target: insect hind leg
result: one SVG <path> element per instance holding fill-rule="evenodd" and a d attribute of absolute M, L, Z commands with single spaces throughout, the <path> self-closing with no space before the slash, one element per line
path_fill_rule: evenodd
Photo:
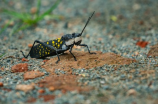
<path fill-rule="evenodd" d="M 35 40 L 32 47 L 31 48 L 31 49 L 28 54 L 29 55 L 25 56 L 22 50 L 20 51 L 25 58 L 27 58 L 30 54 L 31 51 L 35 44 L 37 40 Z M 38 42 L 37 41 L 37 43 L 38 43 Z"/>
<path fill-rule="evenodd" d="M 57 49 L 54 47 L 45 43 L 38 40 L 35 40 L 33 45 L 30 51 L 26 57 L 22 51 L 21 51 L 24 57 L 27 58 L 29 55 L 35 44 L 35 43 L 39 43 L 46 47 L 47 47 L 51 50 L 55 50 L 56 54 L 58 58 L 59 59 L 55 62 L 58 63 L 60 60 L 59 55 L 57 51 L 66 51 L 62 49 Z"/>

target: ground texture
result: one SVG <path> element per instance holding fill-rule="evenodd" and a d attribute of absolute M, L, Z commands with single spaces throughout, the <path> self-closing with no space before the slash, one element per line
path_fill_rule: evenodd
<path fill-rule="evenodd" d="M 118 0 L 94 0 L 62 0 L 56 9 L 49 15 L 35 25 L 26 29 L 13 33 L 13 29 L 22 21 L 14 20 L 9 22 L 9 26 L 5 27 L 12 18 L 3 13 L 2 8 L 9 8 L 21 12 L 29 12 L 33 13 L 36 12 L 36 8 L 37 1 L 27 0 L 3 0 L 0 4 L 0 73 L 0 104 L 8 104 L 12 103 L 19 104 L 27 103 L 40 104 L 102 104 L 106 103 L 109 104 L 158 104 L 158 63 L 157 59 L 158 53 L 158 14 L 157 9 L 158 5 L 158 1 L 154 0 Z M 80 33 L 85 24 L 86 21 L 93 11 L 95 11 L 95 13 L 85 30 L 82 37 L 83 39 L 82 43 L 87 44 L 92 52 L 97 54 L 89 54 L 87 49 L 83 47 L 75 46 L 72 51 L 78 60 L 76 62 L 68 51 L 60 55 L 61 60 L 58 64 L 54 63 L 59 59 L 55 56 L 52 56 L 45 59 L 24 58 L 20 52 L 22 49 L 26 55 L 29 52 L 30 48 L 35 40 L 45 41 L 58 38 L 65 34 L 70 34 L 74 32 Z M 40 11 L 41 13 L 51 7 L 56 0 L 42 0 Z"/>

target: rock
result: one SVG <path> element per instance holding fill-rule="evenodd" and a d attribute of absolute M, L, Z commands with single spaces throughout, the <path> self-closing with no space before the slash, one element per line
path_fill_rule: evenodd
<path fill-rule="evenodd" d="M 0 83 L 0 87 L 3 87 L 3 83 L 1 81 Z"/>
<path fill-rule="evenodd" d="M 34 44 L 28 44 L 28 46 L 30 49 L 33 45 Z"/>
<path fill-rule="evenodd" d="M 54 91 L 56 89 L 52 86 L 51 85 L 48 89 L 50 90 L 48 91 Z"/>
<path fill-rule="evenodd" d="M 137 93 L 135 89 L 130 89 L 129 91 L 128 89 L 127 95 L 129 96 L 134 95 L 134 97 Z"/>
<path fill-rule="evenodd" d="M 30 61 L 28 59 L 24 58 L 22 58 L 22 61 L 27 61 L 25 62 Z"/>
<path fill-rule="evenodd" d="M 44 63 L 48 61 L 49 60 L 43 60 Z"/>
<path fill-rule="evenodd" d="M 137 45 L 141 47 L 141 48 L 145 48 L 149 43 L 150 42 L 143 41 L 139 41 L 135 44 Z"/>
<path fill-rule="evenodd" d="M 144 21 L 142 20 L 141 19 L 138 23 L 140 24 L 138 25 L 144 25 Z"/>
<path fill-rule="evenodd" d="M 40 89 L 37 91 L 41 94 L 45 92 L 45 90 L 44 89 Z"/>
<path fill-rule="evenodd" d="M 30 91 L 34 89 L 34 84 L 27 85 L 23 84 L 20 84 L 16 86 L 16 90 L 20 90 L 26 92 Z"/>
<path fill-rule="evenodd" d="M 133 53 L 136 55 L 134 56 L 138 56 L 139 54 L 139 52 L 137 51 Z"/>
<path fill-rule="evenodd" d="M 30 11 L 32 13 L 30 14 L 35 14 L 37 12 L 37 8 L 36 7 L 32 7 Z"/>
<path fill-rule="evenodd" d="M 84 74 L 79 74 L 79 76 L 85 77 L 90 76 L 86 73 L 82 73 Z"/>
<path fill-rule="evenodd" d="M 25 73 L 24 72 L 23 78 L 24 76 L 24 80 L 32 79 L 43 76 L 45 74 L 43 72 L 37 71 L 29 71 Z"/>
<path fill-rule="evenodd" d="M 17 64 L 13 66 L 12 66 L 11 70 L 13 73 L 16 72 L 23 72 L 28 71 L 28 64 L 26 63 L 20 63 L 18 64 Z"/>

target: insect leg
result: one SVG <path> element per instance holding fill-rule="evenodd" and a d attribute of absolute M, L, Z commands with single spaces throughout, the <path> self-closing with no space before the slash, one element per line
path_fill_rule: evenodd
<path fill-rule="evenodd" d="M 29 55 L 34 46 L 36 42 L 37 41 L 34 41 L 33 46 L 32 46 L 30 51 L 26 57 L 23 52 L 24 51 L 20 51 L 25 58 L 27 58 Z"/>
<path fill-rule="evenodd" d="M 71 46 L 69 51 L 74 58 L 75 61 L 77 61 L 76 58 L 72 53 L 72 49 L 74 45 Z"/>
<path fill-rule="evenodd" d="M 88 45 L 84 44 L 80 44 L 77 46 L 82 46 L 87 47 L 89 53 L 92 54 L 97 54 L 94 52 L 90 52 Z"/>

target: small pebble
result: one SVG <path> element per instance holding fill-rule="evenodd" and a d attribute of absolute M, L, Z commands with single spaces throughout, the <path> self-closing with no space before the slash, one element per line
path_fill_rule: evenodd
<path fill-rule="evenodd" d="M 22 58 L 22 61 L 27 61 L 25 62 L 30 61 L 28 59 L 24 58 Z"/>
<path fill-rule="evenodd" d="M 28 46 L 30 49 L 33 45 L 34 44 L 28 44 Z"/>
<path fill-rule="evenodd" d="M 37 91 L 41 94 L 45 92 L 45 90 L 44 89 L 40 89 Z"/>
<path fill-rule="evenodd" d="M 127 95 L 129 96 L 134 95 L 134 97 L 137 93 L 135 89 L 130 89 L 129 91 L 128 89 Z"/>
<path fill-rule="evenodd" d="M 52 86 L 50 87 L 49 88 L 50 91 L 54 91 L 56 89 Z"/>
<path fill-rule="evenodd" d="M 33 15 L 34 14 L 37 12 L 37 8 L 36 7 L 32 7 L 30 11 Z"/>
<path fill-rule="evenodd" d="M 3 83 L 1 81 L 0 83 L 0 87 L 3 87 Z"/>
<path fill-rule="evenodd" d="M 20 63 L 18 64 L 17 64 L 13 66 L 12 66 L 11 70 L 13 73 L 18 72 L 24 72 L 28 70 L 28 64 L 26 63 Z"/>

